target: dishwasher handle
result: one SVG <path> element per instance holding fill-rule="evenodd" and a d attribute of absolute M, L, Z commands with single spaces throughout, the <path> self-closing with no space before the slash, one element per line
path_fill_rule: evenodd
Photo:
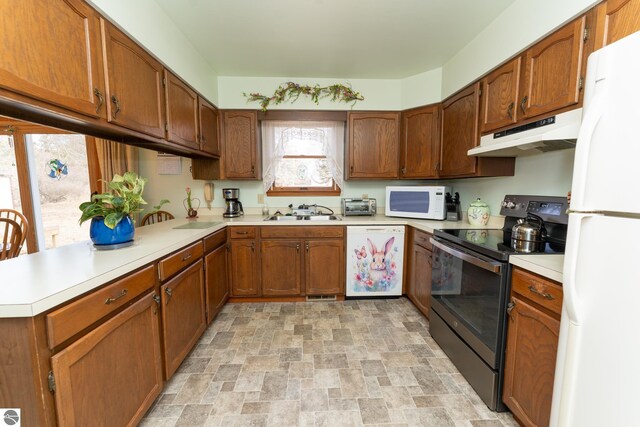
<path fill-rule="evenodd" d="M 494 273 L 501 274 L 502 263 L 486 261 L 478 257 L 459 250 L 453 248 L 449 246 L 443 244 L 436 240 L 432 238 L 430 240 L 432 245 L 449 254 L 464 261 Z"/>

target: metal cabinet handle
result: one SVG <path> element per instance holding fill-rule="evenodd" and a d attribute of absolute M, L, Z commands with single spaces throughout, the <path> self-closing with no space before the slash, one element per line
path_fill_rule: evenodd
<path fill-rule="evenodd" d="M 121 109 L 120 102 L 116 96 L 112 94 L 111 98 L 111 102 L 115 105 L 115 109 L 113 113 L 113 119 L 115 119 L 118 113 Z"/>
<path fill-rule="evenodd" d="M 255 172 L 255 167 L 253 164 L 251 167 L 251 173 L 254 174 Z"/>
<path fill-rule="evenodd" d="M 350 173 L 353 173 L 354 167 L 353 169 L 353 165 L 350 165 Z"/>
<path fill-rule="evenodd" d="M 306 251 L 308 255 L 310 248 L 309 242 L 307 242 L 306 245 Z"/>
<path fill-rule="evenodd" d="M 166 289 L 165 287 L 165 292 L 167 296 L 166 304 L 168 304 L 172 296 L 172 289 L 167 287 Z"/>
<path fill-rule="evenodd" d="M 515 307 L 515 301 L 512 301 L 508 303 L 507 308 L 507 313 L 510 317 L 512 311 Z"/>
<path fill-rule="evenodd" d="M 237 231 L 236 234 L 243 235 L 245 235 L 249 233 L 246 231 Z"/>
<path fill-rule="evenodd" d="M 508 117 L 512 120 L 513 120 L 513 110 L 515 105 L 514 102 L 511 102 L 508 107 L 507 112 Z"/>
<path fill-rule="evenodd" d="M 183 262 L 186 261 L 192 257 L 192 253 L 189 253 L 189 254 L 183 257 L 182 260 Z"/>
<path fill-rule="evenodd" d="M 255 252 L 255 242 L 252 242 L 251 244 L 251 248 L 252 252 Z"/>
<path fill-rule="evenodd" d="M 528 99 L 528 96 L 524 96 L 520 104 L 520 108 L 521 108 L 523 114 L 525 114 L 526 113 L 525 106 Z"/>
<path fill-rule="evenodd" d="M 300 245 L 298 242 L 296 245 L 296 252 L 299 253 L 300 251 Z"/>
<path fill-rule="evenodd" d="M 555 299 L 554 296 L 549 293 L 545 292 L 541 292 L 532 285 L 529 285 L 528 288 L 529 291 L 542 297 L 550 301 Z"/>
<path fill-rule="evenodd" d="M 100 113 L 99 112 L 104 103 L 104 97 L 100 90 L 98 88 L 94 88 L 94 94 L 98 99 L 98 104 L 96 108 L 96 113 Z"/>
<path fill-rule="evenodd" d="M 405 175 L 406 173 L 406 168 L 404 165 L 401 170 L 402 174 Z"/>
<path fill-rule="evenodd" d="M 126 294 L 127 296 L 128 291 L 127 289 L 123 289 L 118 295 L 114 297 L 110 297 L 105 300 L 105 304 L 108 305 L 125 296 Z"/>
<path fill-rule="evenodd" d="M 157 314 L 159 308 L 161 303 L 161 298 L 154 292 L 152 299 L 153 299 L 156 304 L 156 306 L 154 309 L 154 314 Z"/>

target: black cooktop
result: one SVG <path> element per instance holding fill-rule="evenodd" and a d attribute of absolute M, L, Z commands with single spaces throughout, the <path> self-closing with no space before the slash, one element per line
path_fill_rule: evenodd
<path fill-rule="evenodd" d="M 434 235 L 490 257 L 503 261 L 507 261 L 510 255 L 525 255 L 525 253 L 518 252 L 510 247 L 511 239 L 511 233 L 502 229 L 444 229 L 435 231 Z M 531 253 L 534 254 L 560 254 L 564 253 L 564 243 L 547 241 L 543 251 Z"/>

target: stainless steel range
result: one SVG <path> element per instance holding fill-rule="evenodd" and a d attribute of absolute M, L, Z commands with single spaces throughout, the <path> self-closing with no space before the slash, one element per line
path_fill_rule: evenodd
<path fill-rule="evenodd" d="M 546 232 L 538 253 L 564 253 L 567 227 L 567 200 L 563 197 L 506 195 L 500 213 L 506 217 L 503 229 L 452 229 L 436 230 L 432 239 L 433 249 L 433 267 L 432 271 L 430 333 L 490 409 L 500 411 L 507 410 L 501 399 L 503 379 L 506 331 L 507 305 L 510 288 L 511 267 L 508 261 L 510 255 L 519 254 L 511 245 L 512 228 L 530 214 L 534 214 L 541 218 Z"/>

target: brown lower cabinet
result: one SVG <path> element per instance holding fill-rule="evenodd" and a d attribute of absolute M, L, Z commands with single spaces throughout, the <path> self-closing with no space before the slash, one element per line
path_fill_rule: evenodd
<path fill-rule="evenodd" d="M 260 258 L 258 242 L 255 238 L 256 234 L 256 227 L 231 227 L 229 231 L 230 242 L 229 243 L 229 258 L 228 263 L 229 278 L 231 286 L 231 296 L 236 297 L 253 297 L 260 296 L 260 267 L 259 262 Z"/>
<path fill-rule="evenodd" d="M 227 269 L 227 261 L 228 248 L 226 244 L 226 230 L 222 230 L 205 238 L 205 250 L 207 253 L 205 256 L 205 283 L 207 324 L 210 324 L 229 298 L 229 287 Z"/>
<path fill-rule="evenodd" d="M 199 260 L 192 265 L 164 284 L 161 288 L 164 351 L 165 359 L 165 374 L 167 380 L 173 375 L 188 353 L 193 347 L 206 328 L 204 287 L 203 280 L 203 260 Z"/>
<path fill-rule="evenodd" d="M 429 317 L 431 293 L 432 257 L 432 247 L 430 241 L 431 234 L 412 228 L 409 235 L 408 279 L 407 282 L 406 295 L 425 316 Z"/>
<path fill-rule="evenodd" d="M 301 266 L 301 252 L 302 242 L 299 240 L 262 240 L 260 245 L 262 254 L 260 266 L 261 270 L 262 292 L 262 296 L 300 295 L 302 287 Z"/>
<path fill-rule="evenodd" d="M 345 293 L 345 264 L 344 243 L 343 239 L 338 238 L 336 239 L 327 239 L 307 240 L 305 243 L 305 255 L 304 259 L 305 275 L 305 286 L 306 295 L 339 295 Z"/>
<path fill-rule="evenodd" d="M 155 292 L 150 292 L 144 297 L 51 358 L 52 371 L 55 379 L 55 399 L 58 425 L 64 426 L 87 425 L 99 426 L 134 425 L 138 423 L 160 393 L 163 385 L 159 334 L 158 307 L 154 300 Z"/>
<path fill-rule="evenodd" d="M 526 271 L 515 268 L 512 277 L 512 292 L 508 308 L 509 318 L 507 329 L 507 339 L 503 401 L 523 426 L 549 426 L 560 322 L 560 313 L 562 302 L 562 289 L 559 284 Z"/>

